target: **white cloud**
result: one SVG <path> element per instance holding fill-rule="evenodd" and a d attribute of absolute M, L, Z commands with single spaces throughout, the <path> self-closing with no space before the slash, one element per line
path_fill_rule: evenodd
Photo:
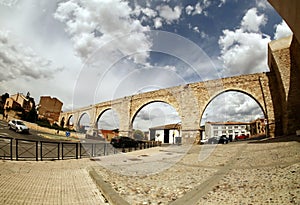
<path fill-rule="evenodd" d="M 292 34 L 292 31 L 291 30 L 284 20 L 281 23 L 274 26 L 275 28 L 275 30 L 274 39 L 278 39 L 281 38 L 286 37 Z"/>
<path fill-rule="evenodd" d="M 259 32 L 259 28 L 266 23 L 266 18 L 262 15 L 258 15 L 256 9 L 250 9 L 245 15 L 241 23 L 241 27 L 233 31 L 227 29 L 223 31 L 223 35 L 219 39 L 219 45 L 221 49 L 221 56 L 219 57 L 223 62 L 225 67 L 224 74 L 225 76 L 232 75 L 251 73 L 259 72 L 263 72 L 268 69 L 267 64 L 267 45 L 270 40 L 270 37 Z"/>
<path fill-rule="evenodd" d="M 202 14 L 207 15 L 206 11 L 204 10 L 210 6 L 211 2 L 207 0 L 203 0 L 205 1 L 199 2 L 194 6 L 189 5 L 185 7 L 185 12 L 189 15 L 198 15 Z"/>
<path fill-rule="evenodd" d="M 241 24 L 242 29 L 246 31 L 253 32 L 258 32 L 260 27 L 261 26 L 265 25 L 267 21 L 267 18 L 262 14 L 263 15 L 258 15 L 257 10 L 256 8 L 251 8 L 253 9 L 248 10 L 244 17 L 243 18 Z"/>
<path fill-rule="evenodd" d="M 123 42 L 118 42 L 118 45 L 112 45 L 112 51 L 116 47 L 122 47 L 118 50 L 122 52 L 126 57 L 127 53 L 138 52 L 141 50 L 147 50 L 151 45 L 148 40 L 146 35 L 142 32 L 150 30 L 149 28 L 142 25 L 140 21 L 130 17 L 130 14 L 133 12 L 128 3 L 120 0 L 116 0 L 100 1 L 101 0 L 90 1 L 69 0 L 69 1 L 60 3 L 54 16 L 66 25 L 66 30 L 72 39 L 77 54 L 84 60 L 88 58 L 99 48 L 105 44 L 112 41 L 125 35 L 130 34 L 132 38 L 128 38 Z M 148 57 L 148 53 L 144 53 L 144 56 L 139 56 L 139 58 L 133 58 L 137 63 L 145 62 Z M 150 10 L 148 10 L 148 14 L 150 15 Z"/>
<path fill-rule="evenodd" d="M 162 19 L 159 17 L 158 17 L 154 19 L 154 27 L 157 29 L 162 27 Z"/>
<path fill-rule="evenodd" d="M 204 39 L 204 38 L 208 38 L 208 36 L 204 31 L 200 31 L 199 28 L 200 27 L 195 26 L 194 28 L 193 26 L 193 31 L 200 34 L 200 37 Z"/>
<path fill-rule="evenodd" d="M 149 8 L 143 8 L 141 9 L 142 13 L 143 13 L 147 16 L 151 18 L 155 17 L 156 15 L 157 17 L 157 11 L 154 10 Z"/>
<path fill-rule="evenodd" d="M 267 0 L 256 0 L 256 4 L 258 8 L 267 9 L 273 8 L 272 7 Z"/>
<path fill-rule="evenodd" d="M 220 0 L 220 4 L 217 6 L 219 7 L 223 6 L 226 2 L 226 0 Z"/>
<path fill-rule="evenodd" d="M 195 32 L 200 33 L 200 31 L 198 27 L 196 25 L 193 29 Z"/>
<path fill-rule="evenodd" d="M 191 15 L 194 9 L 194 7 L 190 5 L 186 6 L 185 10 L 188 15 Z"/>
<path fill-rule="evenodd" d="M 194 11 L 192 15 L 194 15 L 201 14 L 203 10 L 203 9 L 200 4 L 200 2 L 198 2 L 195 6 L 195 7 Z"/>
<path fill-rule="evenodd" d="M 254 99 L 242 93 L 234 91 L 230 91 L 219 95 L 210 102 L 207 107 L 203 114 L 201 122 L 202 126 L 206 121 L 217 122 L 235 121 L 239 122 L 249 122 L 256 119 L 265 117 L 261 108 Z"/>
<path fill-rule="evenodd" d="M 168 24 L 170 24 L 174 21 L 178 20 L 179 19 L 181 15 L 182 9 L 180 6 L 176 6 L 172 9 L 169 5 L 162 5 L 164 6 L 159 6 L 155 9 L 157 9 L 159 13 L 159 16 L 163 18 Z"/>
<path fill-rule="evenodd" d="M 2 5 L 10 7 L 15 6 L 18 2 L 20 0 L 1 0 L 0 3 L 0 5 Z"/>
<path fill-rule="evenodd" d="M 139 129 L 145 131 L 149 130 L 149 128 L 157 126 L 160 126 L 175 123 L 173 124 L 180 122 L 181 120 L 176 110 L 170 105 L 166 103 L 159 102 L 156 102 L 149 104 L 142 108 L 137 114 L 134 120 L 133 124 L 133 128 L 135 129 Z"/>
<path fill-rule="evenodd" d="M 57 72 L 62 69 L 55 68 L 52 62 L 39 56 L 29 47 L 23 45 L 15 40 L 15 38 L 12 34 L 7 31 L 0 30 L 0 72 L 1 70 L 0 82 L 14 79 L 19 78 L 28 78 L 28 77 L 33 79 L 50 78 Z"/>

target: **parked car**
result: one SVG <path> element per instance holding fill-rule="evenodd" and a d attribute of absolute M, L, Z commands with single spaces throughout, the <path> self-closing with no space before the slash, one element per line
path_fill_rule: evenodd
<path fill-rule="evenodd" d="M 200 144 L 207 144 L 208 143 L 208 139 L 201 139 Z"/>
<path fill-rule="evenodd" d="M 138 146 L 138 142 L 136 140 L 129 137 L 121 136 L 117 136 L 119 137 L 112 138 L 110 143 L 115 147 L 118 148 L 132 147 L 136 147 Z"/>
<path fill-rule="evenodd" d="M 240 140 L 247 139 L 249 137 L 245 135 L 239 135 L 241 136 L 236 136 L 235 138 L 236 140 Z"/>
<path fill-rule="evenodd" d="M 8 123 L 9 129 L 12 129 L 16 131 L 16 132 L 25 133 L 29 133 L 29 129 L 23 122 L 23 121 L 15 119 L 11 120 Z"/>
<path fill-rule="evenodd" d="M 229 138 L 227 138 L 227 137 L 223 135 L 224 136 L 216 137 L 212 137 L 208 139 L 207 143 L 210 144 L 219 144 L 217 143 L 222 144 L 227 144 L 229 142 Z"/>

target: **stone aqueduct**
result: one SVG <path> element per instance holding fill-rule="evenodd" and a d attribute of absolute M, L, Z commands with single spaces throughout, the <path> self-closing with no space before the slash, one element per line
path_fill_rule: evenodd
<path fill-rule="evenodd" d="M 198 137 L 200 133 L 200 123 L 203 113 L 209 102 L 222 93 L 229 91 L 236 91 L 244 93 L 250 96 L 257 101 L 269 122 L 269 131 L 272 136 L 274 132 L 274 112 L 272 103 L 272 99 L 270 91 L 268 75 L 265 73 L 260 73 L 256 74 L 246 75 L 194 83 L 193 83 L 145 93 L 143 93 L 114 100 L 97 104 L 69 112 L 65 112 L 61 114 L 60 118 L 65 120 L 66 123 L 73 115 L 75 128 L 77 125 L 82 115 L 87 114 L 90 116 L 90 127 L 97 127 L 97 121 L 102 114 L 107 110 L 112 109 L 119 115 L 120 123 L 119 129 L 121 134 L 129 136 L 132 131 L 132 125 L 135 117 L 139 110 L 149 103 L 156 102 L 163 102 L 167 103 L 175 108 L 181 120 L 181 124 L 182 128 L 181 132 L 183 137 L 191 138 Z"/>
<path fill-rule="evenodd" d="M 246 94 L 252 97 L 259 105 L 264 113 L 265 117 L 268 121 L 268 133 L 271 137 L 276 136 L 294 134 L 300 129 L 300 49 L 299 41 L 300 39 L 300 32 L 299 28 L 300 16 L 297 14 L 300 8 L 300 1 L 290 0 L 283 1 L 277 0 L 268 0 L 271 4 L 285 20 L 295 34 L 286 38 L 271 42 L 268 48 L 268 61 L 270 72 L 253 74 L 195 83 L 139 94 L 122 98 L 67 112 L 61 113 L 59 121 L 63 119 L 67 122 L 72 115 L 74 119 L 75 128 L 81 116 L 86 112 L 90 117 L 90 125 L 95 128 L 98 119 L 106 110 L 112 109 L 118 113 L 120 121 L 119 127 L 121 134 L 130 135 L 132 131 L 132 124 L 135 117 L 139 110 L 144 106 L 152 102 L 166 102 L 175 108 L 181 118 L 182 128 L 181 132 L 183 139 L 188 138 L 194 138 L 199 136 L 200 124 L 203 112 L 210 101 L 220 94 L 229 91 L 238 91 Z"/>

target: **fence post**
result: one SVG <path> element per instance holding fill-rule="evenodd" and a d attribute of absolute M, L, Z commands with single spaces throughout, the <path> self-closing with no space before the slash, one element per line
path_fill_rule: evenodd
<path fill-rule="evenodd" d="M 13 150 L 12 152 L 13 148 L 13 144 L 12 143 L 13 139 L 11 137 L 10 142 L 10 159 L 13 160 L 13 152 L 12 154 Z"/>
<path fill-rule="evenodd" d="M 36 161 L 38 161 L 38 141 L 36 141 Z"/>
<path fill-rule="evenodd" d="M 95 149 L 95 145 L 96 144 L 92 143 L 92 147 L 91 156 L 94 157 L 95 155 L 94 151 Z"/>
<path fill-rule="evenodd" d="M 80 160 L 82 157 L 81 158 L 82 151 L 81 153 L 82 148 L 82 145 L 79 141 L 80 148 L 79 146 L 79 154 Z"/>
<path fill-rule="evenodd" d="M 64 155 L 63 148 L 63 146 L 64 148 L 63 143 L 61 143 L 62 155 L 62 161 L 64 159 Z"/>
<path fill-rule="evenodd" d="M 107 149 L 106 145 L 108 144 L 104 143 L 104 156 L 106 156 L 106 147 Z"/>
<path fill-rule="evenodd" d="M 76 159 L 78 159 L 78 143 L 76 143 Z"/>
<path fill-rule="evenodd" d="M 18 139 L 16 139 L 16 161 L 18 161 Z"/>
<path fill-rule="evenodd" d="M 60 143 L 58 143 L 58 161 L 60 158 Z"/>
<path fill-rule="evenodd" d="M 40 158 L 42 162 L 43 160 L 42 147 L 42 140 L 40 143 Z"/>

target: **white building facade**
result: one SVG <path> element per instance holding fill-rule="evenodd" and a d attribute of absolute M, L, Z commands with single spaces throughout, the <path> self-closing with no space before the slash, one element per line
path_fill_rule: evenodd
<path fill-rule="evenodd" d="M 157 141 L 161 141 L 164 144 L 180 144 L 182 140 L 181 139 L 181 132 L 180 134 L 181 125 L 179 124 L 168 124 L 170 125 L 166 125 L 150 128 L 150 136 L 149 140 Z"/>
<path fill-rule="evenodd" d="M 248 136 L 246 135 L 250 136 L 250 127 L 249 123 L 241 122 L 206 122 L 205 125 L 205 139 L 207 139 L 213 137 L 218 137 L 224 135 L 230 139 L 230 140 L 234 140 L 236 136 L 244 135 Z"/>

